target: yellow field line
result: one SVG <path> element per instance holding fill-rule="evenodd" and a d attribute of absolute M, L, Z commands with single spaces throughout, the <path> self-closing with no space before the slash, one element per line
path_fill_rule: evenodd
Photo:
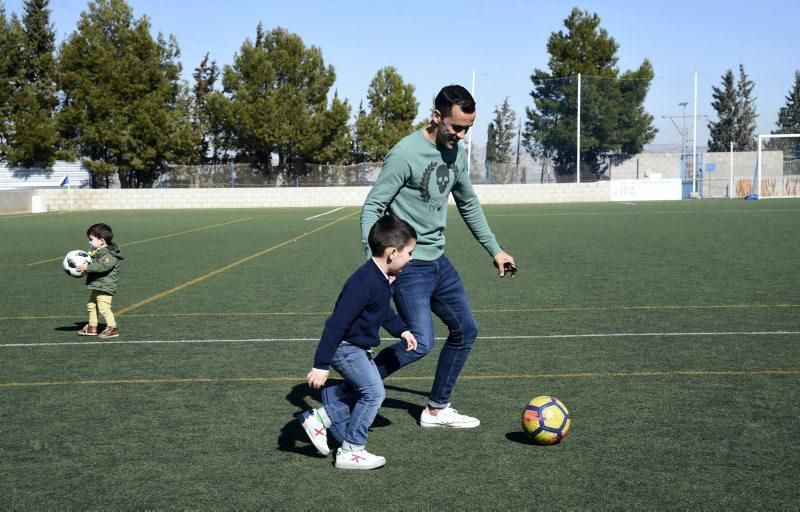
<path fill-rule="evenodd" d="M 522 380 L 556 378 L 603 378 L 632 377 L 723 377 L 800 376 L 800 370 L 725 371 L 680 370 L 676 371 L 641 371 L 619 372 L 591 372 L 487 375 L 461 375 L 458 380 L 467 381 Z M 260 383 L 283 382 L 304 382 L 302 376 L 277 376 L 275 377 L 204 377 L 136 379 L 94 380 L 53 381 L 11 382 L 0 383 L 0 388 L 13 388 L 86 385 L 143 385 L 166 384 L 223 383 Z M 409 376 L 407 377 L 388 377 L 386 381 L 433 381 L 433 376 Z"/>
<path fill-rule="evenodd" d="M 646 310 L 701 309 L 738 309 L 761 308 L 800 308 L 800 304 L 742 304 L 726 305 L 641 305 L 619 306 L 589 306 L 534 308 L 493 309 L 475 309 L 472 313 L 479 314 L 506 313 L 564 312 L 578 311 Z M 174 313 L 147 313 L 127 314 L 127 318 L 166 317 L 256 317 L 299 316 L 303 315 L 314 316 L 330 315 L 330 311 L 285 311 L 281 312 L 196 312 Z M 75 315 L 48 315 L 46 316 L 0 316 L 0 320 L 31 320 L 70 319 Z"/>
<path fill-rule="evenodd" d="M 125 243 L 127 244 L 121 244 L 120 247 L 126 247 L 142 243 L 149 242 L 161 239 L 178 236 L 191 233 L 205 230 L 245 221 L 254 219 L 252 216 L 223 223 L 196 228 L 177 233 L 173 233 L 136 241 Z M 62 259 L 61 257 L 25 264 L 25 266 L 31 266 L 58 261 Z"/>
<path fill-rule="evenodd" d="M 125 314 L 147 304 L 155 301 L 191 286 L 223 272 L 287 245 L 298 241 L 310 235 L 351 217 L 360 211 L 356 211 L 296 237 L 250 255 L 199 277 L 167 290 L 161 292 L 149 298 L 145 299 L 118 311 L 117 316 Z"/>

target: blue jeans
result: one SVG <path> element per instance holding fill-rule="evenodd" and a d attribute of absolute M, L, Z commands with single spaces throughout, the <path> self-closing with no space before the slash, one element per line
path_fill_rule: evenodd
<path fill-rule="evenodd" d="M 346 450 L 361 450 L 366 446 L 369 428 L 372 424 L 385 397 L 385 391 L 381 377 L 375 363 L 364 348 L 346 343 L 339 346 L 332 359 L 331 365 L 347 382 L 351 391 L 345 396 L 338 396 L 335 390 L 341 386 L 330 386 L 323 389 L 323 405 L 332 425 L 329 429 Z"/>
<path fill-rule="evenodd" d="M 478 334 L 478 328 L 472 313 L 469 299 L 458 272 L 444 255 L 433 261 L 412 260 L 399 274 L 394 283 L 394 299 L 397 312 L 409 326 L 418 343 L 416 351 L 406 351 L 406 344 L 401 341 L 384 348 L 373 360 L 382 379 L 403 367 L 425 356 L 434 348 L 434 328 L 432 311 L 448 326 L 449 334 L 441 351 L 428 403 L 431 408 L 443 408 L 449 405 L 452 391 Z M 355 396 L 347 383 L 327 389 L 322 393 L 323 403 L 335 397 L 339 402 L 355 404 Z M 334 437 L 341 442 L 344 434 L 341 429 L 331 428 Z"/>

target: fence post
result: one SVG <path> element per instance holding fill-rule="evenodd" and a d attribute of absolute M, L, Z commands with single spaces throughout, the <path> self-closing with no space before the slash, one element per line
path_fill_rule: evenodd
<path fill-rule="evenodd" d="M 581 129 L 581 73 L 578 73 L 577 78 L 577 135 L 576 139 L 577 143 L 576 160 L 576 169 L 577 183 L 580 183 L 580 179 L 581 141 L 580 142 Z"/>

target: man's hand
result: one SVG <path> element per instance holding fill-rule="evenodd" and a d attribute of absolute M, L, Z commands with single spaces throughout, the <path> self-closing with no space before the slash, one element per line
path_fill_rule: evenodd
<path fill-rule="evenodd" d="M 320 370 L 312 368 L 310 372 L 306 375 L 306 380 L 310 387 L 314 389 L 320 389 L 325 383 L 329 375 L 329 371 Z"/>
<path fill-rule="evenodd" d="M 85 261 L 75 267 L 75 271 L 79 272 L 77 273 L 85 273 L 88 267 L 88 263 L 89 262 Z"/>
<path fill-rule="evenodd" d="M 516 265 L 513 257 L 505 252 L 501 252 L 494 256 L 494 264 L 498 271 L 498 275 L 502 278 L 507 273 L 506 266 L 508 263 L 515 269 L 511 272 L 512 278 L 516 269 Z"/>
<path fill-rule="evenodd" d="M 411 351 L 417 349 L 417 341 L 413 335 L 410 331 L 406 331 L 401 334 L 401 338 L 406 342 L 406 351 Z"/>

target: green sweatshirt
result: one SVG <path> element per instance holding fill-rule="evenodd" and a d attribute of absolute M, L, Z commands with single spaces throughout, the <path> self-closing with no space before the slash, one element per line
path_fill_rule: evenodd
<path fill-rule="evenodd" d="M 459 212 L 476 240 L 493 256 L 502 251 L 489 227 L 468 175 L 466 151 L 459 145 L 450 150 L 439 147 L 427 139 L 422 130 L 418 130 L 399 141 L 386 156 L 379 176 L 369 193 L 362 209 L 360 220 L 362 239 L 367 255 L 371 255 L 367 242 L 369 231 L 380 216 L 387 212 L 409 222 L 418 233 L 417 246 L 413 255 L 414 259 L 432 261 L 444 253 L 448 198 L 451 191 Z"/>
<path fill-rule="evenodd" d="M 118 287 L 119 269 L 119 262 L 124 259 L 122 252 L 118 245 L 112 241 L 111 245 L 88 252 L 92 258 L 87 268 L 86 283 L 86 287 L 92 290 L 98 290 L 113 295 L 116 293 Z"/>

